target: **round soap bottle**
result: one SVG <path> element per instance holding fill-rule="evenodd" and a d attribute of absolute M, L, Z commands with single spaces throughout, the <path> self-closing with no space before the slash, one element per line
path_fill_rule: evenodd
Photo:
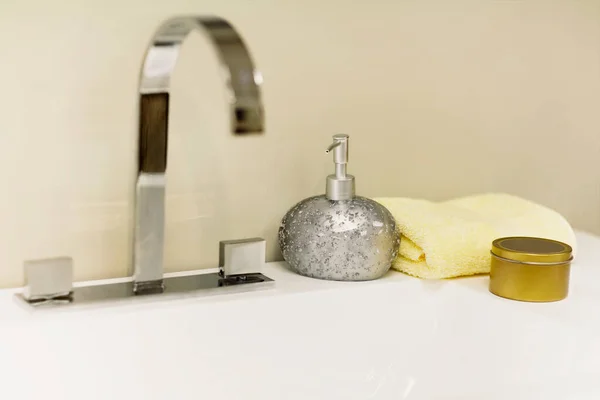
<path fill-rule="evenodd" d="M 393 216 L 384 206 L 370 199 L 355 195 L 355 177 L 347 174 L 347 168 L 349 149 L 349 136 L 344 134 L 333 135 L 333 142 L 325 152 L 334 154 L 335 174 L 326 177 L 326 195 L 310 197 L 300 202 L 290 209 L 282 219 L 278 237 L 283 256 L 293 270 L 302 275 L 321 279 L 351 281 L 373 280 L 380 277 L 388 271 L 398 251 L 400 238 Z"/>

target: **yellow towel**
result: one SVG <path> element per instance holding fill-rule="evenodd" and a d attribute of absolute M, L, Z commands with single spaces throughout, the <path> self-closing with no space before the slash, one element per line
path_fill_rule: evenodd
<path fill-rule="evenodd" d="M 546 207 L 521 198 L 506 194 L 491 193 L 465 197 L 438 203 L 425 200 L 404 198 L 376 198 L 375 200 L 387 207 L 394 217 L 401 235 L 400 252 L 391 267 L 395 269 L 417 277 L 428 279 L 438 279 L 485 273 L 489 273 L 491 244 L 494 239 L 507 236 L 532 236 L 559 240 L 572 246 L 574 254 L 576 250 L 575 234 L 566 219 L 556 212 Z"/>

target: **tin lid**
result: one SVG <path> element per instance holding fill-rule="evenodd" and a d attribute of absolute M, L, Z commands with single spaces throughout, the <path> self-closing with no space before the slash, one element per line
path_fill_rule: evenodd
<path fill-rule="evenodd" d="M 552 263 L 569 261 L 572 257 L 572 248 L 567 244 L 555 240 L 533 237 L 505 237 L 494 240 L 492 244 L 492 253 L 496 256 L 510 260 L 528 263 Z"/>

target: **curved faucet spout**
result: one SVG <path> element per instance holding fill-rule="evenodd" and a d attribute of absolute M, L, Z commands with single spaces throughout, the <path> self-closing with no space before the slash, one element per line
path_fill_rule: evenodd
<path fill-rule="evenodd" d="M 226 20 L 212 16 L 184 16 L 171 18 L 161 25 L 154 35 L 145 56 L 139 87 L 140 102 L 138 176 L 136 187 L 133 263 L 134 289 L 136 293 L 152 293 L 162 291 L 164 230 L 165 186 L 165 174 L 167 166 L 167 153 L 170 80 L 178 58 L 181 45 L 191 31 L 196 29 L 208 34 L 215 47 L 217 55 L 223 67 L 223 76 L 228 93 L 232 133 L 243 134 L 263 131 L 264 115 L 260 92 L 261 74 L 254 66 L 248 50 L 239 34 Z"/>
<path fill-rule="evenodd" d="M 140 98 L 140 157 L 139 161 L 140 171 L 147 172 L 164 172 L 166 168 L 170 81 L 178 58 L 181 45 L 191 31 L 196 29 L 208 34 L 215 47 L 217 56 L 223 67 L 223 77 L 230 101 L 231 128 L 233 133 L 250 133 L 263 131 L 263 110 L 259 86 L 262 82 L 262 76 L 254 66 L 248 51 L 241 37 L 226 20 L 216 17 L 193 17 L 186 16 L 170 18 L 157 30 L 146 53 L 139 86 Z"/>

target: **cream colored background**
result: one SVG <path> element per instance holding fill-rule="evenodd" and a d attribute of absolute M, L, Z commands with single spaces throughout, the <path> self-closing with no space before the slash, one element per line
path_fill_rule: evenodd
<path fill-rule="evenodd" d="M 143 53 L 154 29 L 168 15 L 191 13 L 214 13 L 228 18 L 245 38 L 266 80 L 263 89 L 268 127 L 265 136 L 238 138 L 227 135 L 225 93 L 217 77 L 216 59 L 206 40 L 198 35 L 186 43 L 174 82 L 169 156 L 166 264 L 169 271 L 216 266 L 219 239 L 266 236 L 270 260 L 279 256 L 275 235 L 281 216 L 298 200 L 324 191 L 324 177 L 332 166 L 323 150 L 334 132 L 351 134 L 351 172 L 357 176 L 358 193 L 368 196 L 414 196 L 439 199 L 485 191 L 506 191 L 541 202 L 562 212 L 576 227 L 600 233 L 600 0 L 429 0 L 381 1 L 169 0 L 5 0 L 0 3 L 0 74 L 3 78 L 0 99 L 0 179 L 3 191 L 0 200 L 0 286 L 21 285 L 23 259 L 64 255 L 74 256 L 77 280 L 126 275 L 130 261 L 133 183 L 136 157 L 137 84 Z"/>

